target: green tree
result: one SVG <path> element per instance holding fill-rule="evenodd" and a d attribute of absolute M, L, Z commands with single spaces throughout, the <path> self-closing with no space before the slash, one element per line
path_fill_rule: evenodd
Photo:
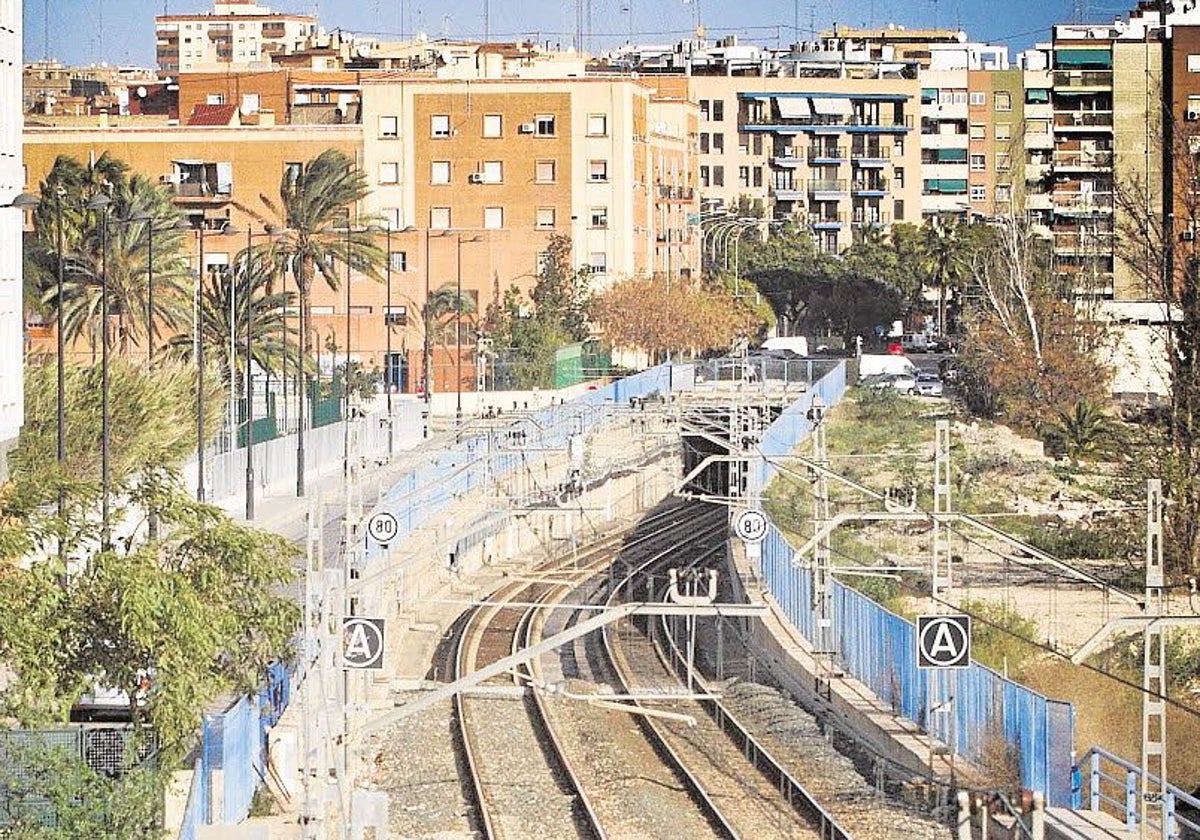
<path fill-rule="evenodd" d="M 232 522 L 220 510 L 192 501 L 179 484 L 177 468 L 192 449 L 194 383 L 190 372 L 168 364 L 145 367 L 114 363 L 112 458 L 114 499 L 128 498 L 131 511 L 155 512 L 159 535 L 138 542 L 121 540 L 106 551 L 97 551 L 95 460 L 98 412 L 87 402 L 99 390 L 92 371 L 74 372 L 68 379 L 69 456 L 64 476 L 52 456 L 54 432 L 53 368 L 33 366 L 27 379 L 27 421 L 13 458 L 13 479 L 0 499 L 6 544 L 19 545 L 15 531 L 24 531 L 24 546 L 40 551 L 41 559 L 26 566 L 0 566 L 0 660 L 13 676 L 2 691 L 3 712 L 28 726 L 62 722 L 78 696 L 98 683 L 121 690 L 130 698 L 133 717 L 155 726 L 169 761 L 179 757 L 190 742 L 205 704 L 226 691 L 245 691 L 255 685 L 269 661 L 286 655 L 299 610 L 284 590 L 291 577 L 296 547 L 279 538 Z M 58 523 L 52 502 L 61 483 L 68 491 L 67 521 Z M 66 538 L 66 566 L 61 566 L 50 539 L 57 533 Z"/>
<path fill-rule="evenodd" d="M 925 249 L 928 261 L 929 283 L 938 290 L 938 332 L 943 335 L 951 334 L 947 301 L 951 291 L 956 290 L 968 271 L 970 255 L 968 225 L 956 215 L 946 214 L 930 217 L 924 229 Z"/>
<path fill-rule="evenodd" d="M 66 338 L 73 341 L 83 336 L 99 344 L 102 281 L 108 286 L 112 348 L 127 356 L 135 345 L 144 346 L 151 329 L 157 338 L 162 331 L 171 332 L 187 320 L 190 311 L 189 278 L 185 233 L 176 227 L 181 218 L 165 188 L 139 175 L 130 175 L 128 165 L 106 153 L 87 167 L 68 156 L 60 156 L 40 186 L 40 202 L 34 213 L 34 233 L 28 249 L 31 274 L 44 313 L 53 319 L 59 306 L 56 278 L 61 260 L 64 279 L 62 304 Z M 112 199 L 107 211 L 107 238 L 101 212 L 84 209 L 86 202 L 100 194 Z M 153 317 L 147 314 L 150 267 L 153 271 Z M 153 240 L 153 265 L 149 264 L 151 236 Z M 62 225 L 60 250 L 58 222 L 61 213 Z"/>
<path fill-rule="evenodd" d="M 16 840 L 77 840 L 81 838 L 121 838 L 125 840 L 159 840 L 166 835 L 162 828 L 165 773 L 144 767 L 134 768 L 115 778 L 97 772 L 78 757 L 61 748 L 41 746 L 8 750 L 0 766 L 0 786 L 7 800 L 4 836 Z"/>
<path fill-rule="evenodd" d="M 245 249 L 237 254 L 229 271 L 211 273 L 202 283 L 199 303 L 201 334 L 205 343 L 205 358 L 221 368 L 222 381 L 228 381 L 231 363 L 240 376 L 245 376 L 245 342 L 247 313 L 251 321 L 253 361 L 262 369 L 272 373 L 277 372 L 285 349 L 290 359 L 296 357 L 298 327 L 285 317 L 286 308 L 294 302 L 295 292 L 273 292 L 278 262 L 268 248 L 255 248 L 248 264 Z M 182 359 L 192 360 L 195 347 L 194 323 L 190 323 L 169 342 L 174 352 Z M 230 359 L 230 335 L 234 337 L 234 359 Z"/>
<path fill-rule="evenodd" d="M 1122 441 L 1122 433 L 1116 421 L 1106 413 L 1100 405 L 1091 401 L 1081 400 L 1068 410 L 1059 409 L 1057 419 L 1043 432 L 1046 439 L 1074 461 L 1082 459 L 1106 459 L 1117 451 Z"/>

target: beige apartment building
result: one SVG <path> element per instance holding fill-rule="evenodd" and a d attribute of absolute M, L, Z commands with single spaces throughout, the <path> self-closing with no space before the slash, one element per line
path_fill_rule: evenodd
<path fill-rule="evenodd" d="M 269 66 L 274 56 L 283 56 L 304 50 L 317 32 L 317 19 L 311 15 L 277 13 L 253 0 L 216 0 L 212 12 L 197 14 L 164 14 L 155 17 L 156 48 L 159 71 L 169 75 L 188 72 L 262 68 Z"/>

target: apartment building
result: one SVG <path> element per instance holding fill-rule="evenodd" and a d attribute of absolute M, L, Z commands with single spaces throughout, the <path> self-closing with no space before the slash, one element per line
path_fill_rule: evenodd
<path fill-rule="evenodd" d="M 22 95 L 22 42 L 23 22 L 21 5 L 14 2 L 0 2 L 0 99 L 7 104 L 0 112 L 0 206 L 0 243 L 0 482 L 8 479 L 7 454 L 16 442 L 24 420 L 23 369 L 24 354 L 23 339 L 24 315 L 23 311 L 22 242 L 23 220 L 21 212 L 8 206 L 23 190 L 21 115 L 17 105 Z"/>
<path fill-rule="evenodd" d="M 159 72 L 170 75 L 188 72 L 264 68 L 270 65 L 273 57 L 303 51 L 317 33 L 316 16 L 277 13 L 253 0 L 216 0 L 213 11 L 200 14 L 165 14 L 154 17 Z"/>
<path fill-rule="evenodd" d="M 607 59 L 620 66 L 645 71 L 657 80 L 677 74 L 686 80 L 688 96 L 699 105 L 698 188 L 706 207 L 740 208 L 767 218 L 792 219 L 808 226 L 820 250 L 835 254 L 852 244 L 855 229 L 920 219 L 920 149 L 913 138 L 918 93 L 915 66 L 870 60 L 841 41 L 799 44 L 788 50 L 770 50 L 728 38 L 716 43 L 682 42 L 670 51 L 625 50 Z"/>
<path fill-rule="evenodd" d="M 1049 235 L 1053 214 L 1052 190 L 1055 140 L 1054 135 L 1053 76 L 1050 51 L 1046 49 L 1031 49 L 1020 54 L 1018 58 L 1024 102 L 1023 130 L 1020 134 L 1023 151 L 1024 181 L 1013 177 L 1014 212 L 1023 211 L 1039 231 Z M 1013 159 L 1017 159 L 1018 150 L 1014 148 Z"/>
<path fill-rule="evenodd" d="M 699 212 L 691 139 L 696 127 L 695 107 L 677 93 L 658 91 L 631 78 L 438 80 L 390 74 L 364 79 L 364 164 L 374 183 L 368 211 L 387 220 L 393 229 L 412 227 L 473 243 L 464 250 L 464 286 L 478 295 L 482 307 L 513 284 L 528 289 L 535 281 L 551 235 L 569 236 L 577 265 L 588 267 L 599 287 L 617 277 L 658 271 L 678 275 L 698 266 L 698 243 L 691 235 L 687 217 Z M 454 276 L 434 265 L 434 286 Z"/>

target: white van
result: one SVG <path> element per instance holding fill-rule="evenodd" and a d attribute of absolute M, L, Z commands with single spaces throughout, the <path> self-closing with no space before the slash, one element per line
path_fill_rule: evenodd
<path fill-rule="evenodd" d="M 763 343 L 761 349 L 765 351 L 786 351 L 802 357 L 807 357 L 809 353 L 807 339 L 802 336 L 782 336 L 769 338 Z"/>

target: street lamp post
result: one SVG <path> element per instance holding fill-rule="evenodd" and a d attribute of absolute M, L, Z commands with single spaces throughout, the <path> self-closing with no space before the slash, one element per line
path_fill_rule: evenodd
<path fill-rule="evenodd" d="M 424 302 L 422 308 L 422 324 L 423 336 L 422 359 L 424 385 L 423 394 L 425 405 L 425 422 L 423 430 L 423 436 L 428 438 L 431 406 L 432 374 L 431 346 L 429 305 L 431 268 L 430 264 L 430 230 L 427 226 L 425 230 L 424 276 Z"/>
<path fill-rule="evenodd" d="M 462 288 L 462 245 L 464 240 L 461 232 L 455 232 L 456 242 L 456 328 L 455 332 L 456 348 L 455 373 L 456 408 L 455 423 L 456 432 L 461 426 L 462 420 L 462 337 L 461 332 L 463 311 Z M 471 242 L 481 241 L 482 237 L 473 236 L 464 241 Z"/>
<path fill-rule="evenodd" d="M 204 257 L 204 247 L 205 231 L 202 220 L 200 226 L 196 229 L 198 240 L 198 254 L 199 268 L 195 293 L 195 346 L 194 351 L 197 368 L 197 395 L 196 412 L 197 434 L 197 501 L 205 502 L 205 483 L 204 464 L 205 442 L 205 407 L 204 403 L 205 367 L 202 309 L 202 294 L 205 268 Z M 178 230 L 194 230 L 187 220 L 183 218 L 177 225 Z M 231 225 L 226 221 L 219 230 L 222 235 L 231 233 Z"/>
<path fill-rule="evenodd" d="M 244 304 L 245 314 L 245 369 L 244 396 L 246 404 L 246 427 L 245 516 L 248 522 L 255 518 L 254 429 L 252 359 L 253 321 L 253 240 L 255 236 L 252 225 L 248 225 L 246 233 L 247 243 L 245 265 L 246 291 Z M 273 226 L 268 226 L 260 236 L 271 237 L 277 236 L 281 231 Z"/>
<path fill-rule="evenodd" d="M 107 272 L 108 230 L 109 207 L 113 201 L 106 195 L 98 192 L 85 204 L 86 208 L 100 213 L 101 235 L 100 277 L 101 281 L 101 486 L 102 490 L 101 509 L 101 550 L 109 550 L 111 543 L 110 502 L 110 472 L 109 449 L 110 442 L 109 367 L 109 305 Z"/>
<path fill-rule="evenodd" d="M 385 234 L 386 250 L 386 299 L 384 311 L 385 341 L 385 350 L 384 375 L 386 395 L 386 406 L 388 430 L 388 456 L 390 461 L 394 452 L 394 421 L 391 377 L 394 373 L 392 365 L 392 323 L 391 319 L 392 289 L 392 252 L 391 247 L 393 231 L 390 222 L 381 227 L 373 225 L 370 230 L 377 233 L 381 231 Z M 410 225 L 395 232 L 402 233 L 414 230 Z"/>
<path fill-rule="evenodd" d="M 351 327 L 351 294 L 352 264 L 351 257 L 353 229 L 347 218 L 346 235 L 346 292 L 345 301 L 346 309 L 345 324 L 346 328 L 345 349 L 345 360 L 343 377 L 344 423 L 344 448 L 343 475 L 348 476 L 350 453 L 349 449 L 350 429 L 350 379 L 351 345 L 350 335 Z"/>

